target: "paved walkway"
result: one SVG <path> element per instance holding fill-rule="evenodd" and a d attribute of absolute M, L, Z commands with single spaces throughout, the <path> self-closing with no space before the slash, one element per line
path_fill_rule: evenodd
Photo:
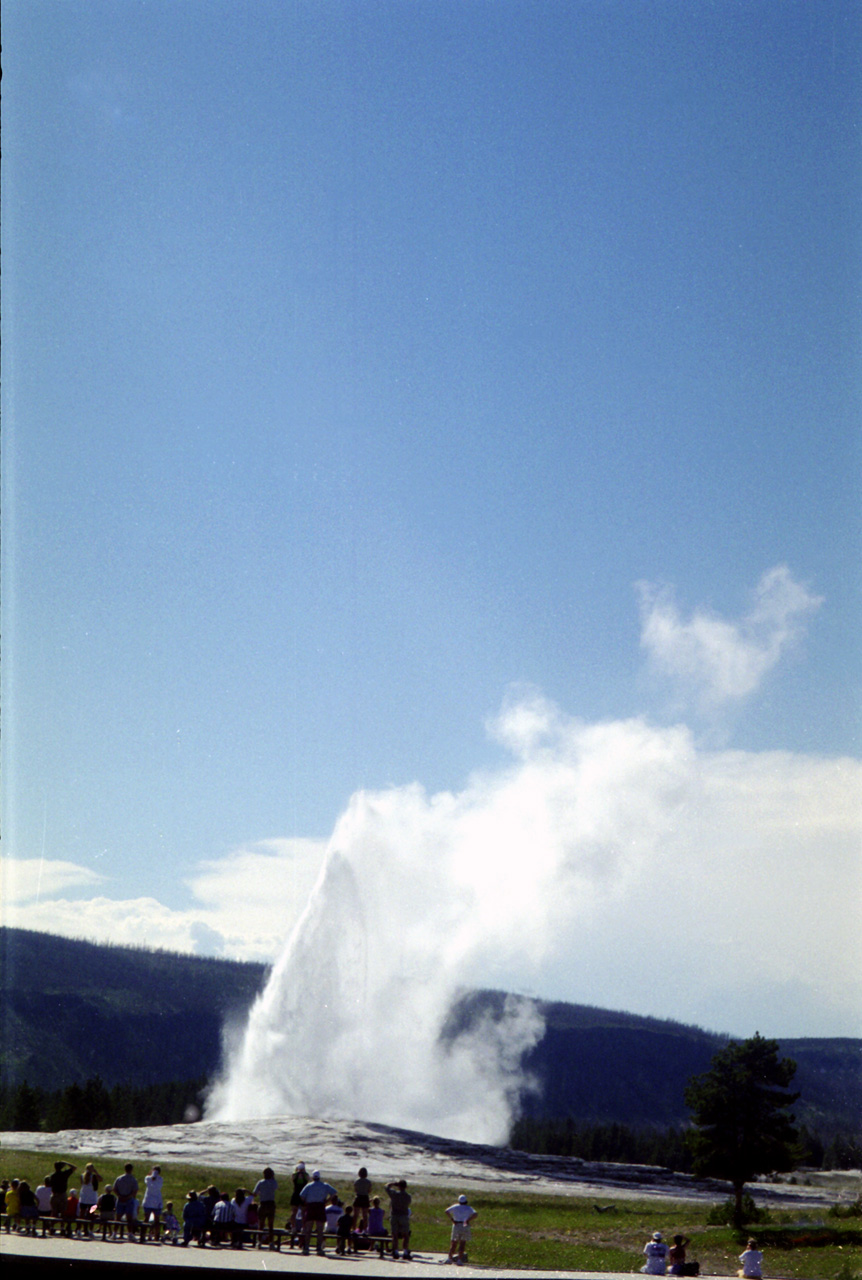
<path fill-rule="evenodd" d="M 150 1242 L 145 1244 L 75 1240 L 62 1237 L 24 1237 L 0 1234 L 0 1263 L 5 1274 L 86 1272 L 91 1275 L 143 1272 L 152 1268 L 177 1274 L 188 1271 L 197 1273 L 198 1280 L 234 1272 L 292 1275 L 319 1280 L 333 1276 L 348 1280 L 374 1277 L 378 1280 L 407 1280 L 413 1273 L 417 1280 L 432 1267 L 457 1278 L 470 1276 L 508 1280 L 631 1280 L 630 1274 L 554 1271 L 503 1270 L 492 1268 L 446 1266 L 444 1253 L 415 1254 L 412 1261 L 399 1261 L 367 1255 L 340 1257 L 329 1249 L 323 1259 L 312 1252 L 307 1258 L 296 1250 L 274 1251 L 247 1248 L 240 1252 L 227 1248 L 176 1247 Z"/>

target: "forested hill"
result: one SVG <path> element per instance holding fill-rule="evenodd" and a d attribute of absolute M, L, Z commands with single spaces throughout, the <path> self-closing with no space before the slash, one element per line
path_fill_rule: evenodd
<path fill-rule="evenodd" d="M 265 965 L 74 941 L 30 931 L 0 929 L 2 968 L 2 1083 L 14 1085 L 24 1081 L 49 1091 L 99 1076 L 105 1085 L 147 1085 L 212 1076 L 220 1065 L 224 1022 L 241 1021 L 266 978 Z M 539 1083 L 538 1093 L 525 1093 L 522 1106 L 529 1117 L 573 1119 L 580 1123 L 666 1126 L 685 1123 L 684 1088 L 691 1075 L 706 1070 L 725 1037 L 676 1022 L 572 1004 L 537 1002 L 546 1022 L 546 1033 L 523 1064 Z M 780 1040 L 781 1053 L 798 1061 L 794 1086 L 802 1095 L 796 1110 L 801 1120 L 827 1137 L 838 1131 L 857 1132 L 862 1111 L 862 1040 Z M 502 1013 L 504 992 L 467 993 L 453 1011 L 444 1036 L 453 1038 L 484 1017 Z"/>
<path fill-rule="evenodd" d="M 28 1082 L 50 1090 L 99 1076 L 106 1085 L 127 1084 L 145 1085 L 207 1076 L 218 1068 L 222 1049 L 222 1028 L 226 1022 L 242 1020 L 265 980 L 267 966 L 130 947 L 101 945 L 30 931 L 2 928 L 0 934 L 2 1009 L 2 1078 L 4 1083 Z"/>
<path fill-rule="evenodd" d="M 579 1123 L 664 1127 L 688 1123 L 683 1091 L 691 1076 L 708 1070 L 713 1056 L 729 1037 L 673 1021 L 566 1003 L 536 1001 L 547 1025 L 544 1036 L 522 1063 L 539 1083 L 539 1091 L 523 1095 L 521 1105 L 524 1116 L 543 1119 L 571 1117 Z M 798 1068 L 792 1087 L 801 1095 L 795 1111 L 801 1121 L 827 1138 L 839 1133 L 858 1133 L 862 1106 L 862 1039 L 793 1039 L 779 1040 L 781 1055 L 795 1059 Z M 500 1016 L 506 994 L 486 991 L 467 994 L 453 1012 L 447 1033 L 453 1036 L 475 1024 L 484 1016 Z"/>

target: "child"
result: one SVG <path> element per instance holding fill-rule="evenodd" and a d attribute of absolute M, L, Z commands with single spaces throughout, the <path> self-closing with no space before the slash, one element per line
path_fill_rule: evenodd
<path fill-rule="evenodd" d="M 177 1245 L 179 1236 L 179 1222 L 174 1213 L 173 1201 L 168 1201 L 165 1206 L 165 1210 L 163 1222 L 164 1230 L 164 1241 L 173 1245 Z"/>
<path fill-rule="evenodd" d="M 740 1256 L 739 1260 L 743 1264 L 742 1269 L 738 1272 L 738 1276 L 747 1280 L 761 1280 L 763 1255 L 757 1248 L 756 1241 L 752 1238 L 748 1242 L 746 1251 Z"/>
<path fill-rule="evenodd" d="M 383 1208 L 381 1207 L 379 1197 L 375 1196 L 372 1200 L 372 1205 L 368 1212 L 368 1233 L 373 1236 L 384 1236 L 388 1234 L 385 1227 L 385 1217 Z"/>
<path fill-rule="evenodd" d="M 351 1206 L 346 1206 L 336 1222 L 336 1254 L 343 1255 L 347 1252 L 355 1251 L 351 1246 L 351 1235 L 353 1227 L 353 1210 Z"/>
<path fill-rule="evenodd" d="M 64 1229 L 64 1233 L 71 1238 L 73 1234 L 73 1225 L 77 1224 L 78 1212 L 78 1202 L 79 1198 L 77 1193 L 73 1187 L 69 1192 L 65 1204 L 64 1212 L 63 1216 L 66 1224 Z"/>
<path fill-rule="evenodd" d="M 20 1223 L 20 1205 L 19 1180 L 14 1177 L 6 1193 L 6 1211 L 8 1215 L 12 1230 L 18 1231 Z"/>
<path fill-rule="evenodd" d="M 257 1230 L 259 1227 L 259 1218 L 258 1207 L 253 1200 L 249 1199 L 248 1206 L 246 1223 L 249 1230 Z"/>
<path fill-rule="evenodd" d="M 337 1233 L 337 1225 L 344 1210 L 344 1206 L 337 1195 L 332 1195 L 329 1198 L 325 1208 L 325 1228 L 327 1233 L 332 1234 Z"/>
<path fill-rule="evenodd" d="M 112 1184 L 107 1183 L 103 1192 L 97 1199 L 97 1220 L 102 1228 L 102 1240 L 107 1239 L 110 1227 L 112 1237 L 115 1231 L 114 1225 L 117 1200 L 113 1192 Z"/>
<path fill-rule="evenodd" d="M 51 1190 L 48 1179 L 50 1175 L 48 1175 L 42 1183 L 36 1188 L 35 1195 L 40 1216 L 46 1217 L 50 1215 L 51 1211 Z"/>

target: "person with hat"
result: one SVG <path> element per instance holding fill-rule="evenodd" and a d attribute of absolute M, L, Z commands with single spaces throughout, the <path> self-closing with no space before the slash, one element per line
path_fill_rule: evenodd
<path fill-rule="evenodd" d="M 466 1247 L 471 1238 L 471 1230 L 470 1225 L 473 1219 L 478 1216 L 476 1210 L 470 1206 L 466 1195 L 461 1194 L 456 1203 L 447 1208 L 446 1213 L 452 1223 L 450 1247 L 446 1262 L 461 1265 L 466 1264 L 467 1258 Z"/>
<path fill-rule="evenodd" d="M 647 1260 L 645 1265 L 641 1268 L 641 1272 L 648 1275 L 665 1275 L 666 1271 L 668 1251 L 668 1247 L 664 1242 L 660 1231 L 655 1231 L 646 1245 L 643 1252 Z"/>
<path fill-rule="evenodd" d="M 338 1195 L 334 1187 L 322 1180 L 320 1170 L 314 1170 L 310 1181 L 305 1184 L 300 1193 L 303 1212 L 303 1255 L 309 1255 L 309 1245 L 312 1229 L 316 1229 L 317 1241 L 317 1253 L 323 1257 L 325 1251 L 323 1245 L 326 1220 L 326 1205 L 328 1197 Z"/>

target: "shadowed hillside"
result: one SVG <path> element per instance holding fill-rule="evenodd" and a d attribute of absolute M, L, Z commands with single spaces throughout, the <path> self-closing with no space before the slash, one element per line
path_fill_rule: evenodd
<path fill-rule="evenodd" d="M 2 1082 L 27 1082 L 51 1090 L 98 1075 L 107 1086 L 121 1083 L 148 1084 L 207 1076 L 218 1068 L 222 1046 L 222 1028 L 226 1021 L 241 1020 L 262 986 L 267 971 L 263 965 L 78 941 L 32 931 L 0 928 L 2 967 Z"/>
<path fill-rule="evenodd" d="M 1 928 L 3 1084 L 15 1085 L 24 1080 L 49 1091 L 98 1076 L 108 1088 L 116 1084 L 147 1085 L 213 1076 L 221 1062 L 223 1023 L 241 1021 L 268 974 L 264 965 L 80 942 L 29 931 Z M 580 1123 L 662 1127 L 686 1124 L 683 1090 L 691 1075 L 705 1071 L 726 1037 L 672 1021 L 564 1003 L 538 1001 L 547 1031 L 523 1063 L 539 1084 L 538 1092 L 525 1094 L 522 1103 L 526 1117 L 573 1119 Z M 825 1135 L 856 1131 L 862 1110 L 862 1040 L 793 1039 L 780 1042 L 781 1052 L 799 1063 L 794 1085 L 802 1095 L 796 1109 L 799 1120 Z M 451 1040 L 485 1016 L 500 1017 L 506 994 L 485 991 L 466 993 L 453 1010 L 443 1036 Z"/>

